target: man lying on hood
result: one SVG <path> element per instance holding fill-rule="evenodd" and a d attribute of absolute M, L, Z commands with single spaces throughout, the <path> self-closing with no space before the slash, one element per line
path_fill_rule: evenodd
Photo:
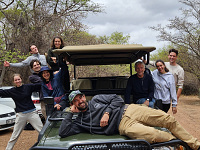
<path fill-rule="evenodd" d="M 86 102 L 86 96 L 78 90 L 76 91 L 72 91 L 69 96 L 69 101 L 72 103 L 71 112 L 67 114 L 65 118 L 62 122 L 59 130 L 59 134 L 61 137 L 65 137 L 76 134 L 86 132 L 96 134 L 103 134 L 110 135 L 118 133 L 121 135 L 125 135 L 132 139 L 144 139 L 150 143 L 165 142 L 174 139 L 178 138 L 183 141 L 187 143 L 191 148 L 195 150 L 200 149 L 200 142 L 186 131 L 175 119 L 174 117 L 160 110 L 153 109 L 148 107 L 135 104 L 124 105 L 124 100 L 120 97 L 114 94 L 106 95 L 97 95 L 93 97 L 91 101 Z M 153 127 L 163 127 L 168 129 L 172 134 L 167 132 L 156 129 Z M 72 122 L 72 117 L 75 112 L 79 112 L 78 117 Z"/>

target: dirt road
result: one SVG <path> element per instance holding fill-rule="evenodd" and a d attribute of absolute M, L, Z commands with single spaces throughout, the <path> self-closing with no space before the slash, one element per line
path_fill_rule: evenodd
<path fill-rule="evenodd" d="M 200 139 L 200 105 L 200 99 L 196 96 L 181 96 L 181 97 L 178 102 L 178 113 L 174 115 L 175 117 L 186 130 L 195 137 L 199 139 L 200 142 Z M 172 113 L 171 109 L 168 113 L 172 114 Z"/>
<path fill-rule="evenodd" d="M 200 99 L 196 96 L 181 96 L 178 103 L 178 113 L 174 115 L 175 117 L 186 130 L 195 137 L 199 139 L 200 142 L 200 112 L 199 114 L 200 106 Z M 14 148 L 14 150 L 28 150 L 37 140 L 38 133 L 35 131 L 26 131 L 24 130 L 20 136 Z M 0 150 L 5 150 L 7 143 L 12 133 L 12 128 L 11 130 L 3 131 L 0 132 Z M 169 113 L 172 114 L 170 109 Z"/>

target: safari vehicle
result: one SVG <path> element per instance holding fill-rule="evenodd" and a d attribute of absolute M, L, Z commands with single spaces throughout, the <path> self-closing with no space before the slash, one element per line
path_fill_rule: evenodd
<path fill-rule="evenodd" d="M 126 64 L 130 64 L 130 76 L 132 73 L 132 63 L 136 61 L 139 58 L 143 57 L 149 61 L 150 53 L 157 48 L 153 47 L 145 47 L 141 45 L 88 45 L 86 46 L 67 46 L 62 49 L 54 50 L 54 53 L 65 56 L 69 58 L 70 63 L 74 65 L 74 77 L 75 79 L 71 82 L 72 86 L 72 90 L 78 89 L 86 95 L 91 97 L 97 94 L 113 94 L 124 95 L 126 84 L 128 77 L 124 76 L 100 77 L 90 77 L 76 78 L 76 67 L 80 66 L 97 65 L 105 65 Z M 86 133 L 82 133 L 64 138 L 60 138 L 58 134 L 60 125 L 67 111 L 53 111 L 53 102 L 54 102 L 52 98 L 46 98 L 46 104 L 48 118 L 43 128 L 38 137 L 38 142 L 30 149 L 33 150 L 47 149 L 58 150 L 120 150 L 139 149 L 143 150 L 158 149 L 174 149 L 177 147 L 182 148 L 189 149 L 186 143 L 178 139 L 166 142 L 160 143 L 150 144 L 144 140 L 136 140 L 130 139 L 126 136 L 114 135 L 106 136 L 108 135 L 99 135 Z M 76 114 L 72 117 L 75 118 Z M 71 93 L 69 91 L 67 94 Z"/>

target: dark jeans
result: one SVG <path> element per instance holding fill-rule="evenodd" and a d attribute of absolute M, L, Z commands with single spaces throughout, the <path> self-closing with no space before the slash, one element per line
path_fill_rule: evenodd
<path fill-rule="evenodd" d="M 167 113 L 169 109 L 171 104 L 163 104 L 161 99 L 156 99 L 155 106 L 156 109 L 158 109 L 162 110 Z"/>
<path fill-rule="evenodd" d="M 143 104 L 146 100 L 148 98 L 139 98 L 141 99 L 137 100 L 136 104 Z M 153 97 L 151 101 L 149 101 L 149 107 L 154 108 L 155 99 Z"/>
<path fill-rule="evenodd" d="M 170 108 L 170 104 L 163 104 L 163 109 L 162 110 L 167 113 Z"/>

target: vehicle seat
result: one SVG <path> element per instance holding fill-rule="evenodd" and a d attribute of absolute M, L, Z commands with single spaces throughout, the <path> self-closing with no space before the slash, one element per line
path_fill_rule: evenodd
<path fill-rule="evenodd" d="M 111 80 L 108 78 L 98 78 L 96 84 L 96 89 L 113 89 L 113 86 Z"/>
<path fill-rule="evenodd" d="M 117 89 L 122 88 L 126 88 L 127 82 L 128 82 L 128 78 L 126 77 L 117 77 L 116 80 L 115 88 Z"/>
<path fill-rule="evenodd" d="M 117 89 L 126 89 L 127 84 L 128 80 L 128 78 L 126 77 L 118 77 L 116 78 L 115 87 Z M 124 95 L 118 95 L 121 96 L 122 99 L 124 99 Z"/>
<path fill-rule="evenodd" d="M 88 89 L 92 89 L 92 84 L 91 80 L 87 79 L 75 79 L 77 80 L 73 80 L 72 83 L 72 90 L 80 90 L 83 89 L 81 90 L 85 89 L 83 90 Z M 92 96 L 86 96 L 86 100 L 91 100 Z"/>
<path fill-rule="evenodd" d="M 91 80 L 87 79 L 75 79 L 77 80 L 73 80 L 72 83 L 72 90 L 89 89 L 92 89 L 92 84 Z"/>

